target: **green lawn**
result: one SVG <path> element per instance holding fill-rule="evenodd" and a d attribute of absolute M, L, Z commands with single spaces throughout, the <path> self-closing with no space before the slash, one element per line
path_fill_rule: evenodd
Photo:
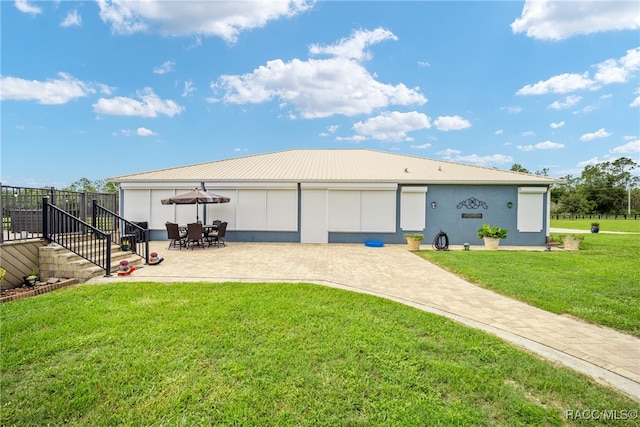
<path fill-rule="evenodd" d="M 494 337 L 431 314 L 378 297 L 307 284 L 177 283 L 123 283 L 104 285 L 81 285 L 0 306 L 2 353 L 0 360 L 1 426 L 67 425 L 71 426 L 158 425 L 339 426 L 378 425 L 401 426 L 512 426 L 581 424 L 565 417 L 568 410 L 635 410 L 637 403 L 570 370 L 547 363 Z M 602 424 L 627 426 L 626 421 L 608 420 Z"/>
<path fill-rule="evenodd" d="M 599 222 L 601 231 L 631 232 L 640 233 L 640 220 L 628 219 L 627 220 L 621 219 L 551 219 L 551 228 L 566 228 L 584 230 L 591 230 L 591 222 Z"/>
<path fill-rule="evenodd" d="M 526 251 L 453 251 L 449 252 L 421 251 L 419 255 L 481 286 L 555 313 L 572 315 L 590 322 L 610 327 L 640 337 L 640 270 L 637 265 L 640 258 L 640 235 L 584 234 L 579 251 L 530 252 Z"/>

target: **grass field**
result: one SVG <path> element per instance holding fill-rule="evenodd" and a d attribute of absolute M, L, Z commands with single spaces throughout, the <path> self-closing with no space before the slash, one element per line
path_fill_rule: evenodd
<path fill-rule="evenodd" d="M 640 337 L 640 270 L 637 265 L 640 258 L 640 235 L 600 234 L 585 234 L 579 251 L 532 252 L 524 251 L 453 251 L 449 252 L 421 251 L 419 255 L 457 274 L 471 282 L 551 312 L 572 315 L 590 322 L 610 327 Z"/>
<path fill-rule="evenodd" d="M 398 303 L 367 295 L 307 284 L 175 283 L 121 283 L 105 285 L 82 285 L 0 306 L 2 353 L 0 364 L 2 398 L 0 426 L 64 425 L 69 426 L 157 425 L 338 426 L 378 425 L 401 426 L 513 426 L 582 424 L 566 418 L 567 410 L 635 411 L 637 403 L 568 369 L 549 364 L 494 337 L 431 314 Z M 628 425 L 626 420 L 601 420 L 600 425 Z"/>
<path fill-rule="evenodd" d="M 576 219 L 572 220 L 568 219 L 551 219 L 551 228 L 566 228 L 584 230 L 591 230 L 591 222 L 599 222 L 600 226 L 600 231 L 631 232 L 640 233 L 640 220 L 627 219 L 629 220 L 619 219 Z"/>

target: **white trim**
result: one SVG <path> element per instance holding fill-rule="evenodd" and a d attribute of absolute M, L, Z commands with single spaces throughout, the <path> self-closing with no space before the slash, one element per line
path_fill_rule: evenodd
<path fill-rule="evenodd" d="M 517 191 L 521 194 L 529 193 L 527 194 L 542 194 L 547 192 L 548 188 L 546 187 L 519 187 Z"/>
<path fill-rule="evenodd" d="M 300 185 L 302 189 L 316 189 L 339 190 L 381 190 L 396 191 L 398 184 L 394 183 L 337 183 L 333 182 L 329 183 L 325 182 L 319 183 L 301 183 Z"/>
<path fill-rule="evenodd" d="M 428 187 L 424 186 L 416 187 L 418 186 L 405 186 L 401 187 L 401 192 L 404 193 L 427 193 L 428 189 Z"/>

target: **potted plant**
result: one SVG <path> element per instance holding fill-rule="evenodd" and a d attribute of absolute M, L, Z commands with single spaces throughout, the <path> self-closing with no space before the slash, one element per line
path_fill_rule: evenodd
<path fill-rule="evenodd" d="M 594 233 L 598 233 L 599 231 L 599 222 L 592 222 L 591 225 L 591 232 Z"/>
<path fill-rule="evenodd" d="M 34 268 L 31 271 L 28 276 L 23 276 L 23 285 L 31 287 L 35 286 L 38 280 L 38 276 L 39 274 L 38 270 Z"/>
<path fill-rule="evenodd" d="M 130 249 L 130 243 L 128 239 L 122 239 L 121 242 L 121 249 L 124 251 L 129 251 Z"/>
<path fill-rule="evenodd" d="M 424 237 L 423 234 L 417 233 L 408 233 L 410 234 L 405 234 L 404 237 L 406 240 L 408 245 L 408 249 L 411 251 L 415 251 L 419 250 L 420 244 Z"/>
<path fill-rule="evenodd" d="M 564 250 L 579 250 L 579 245 L 580 241 L 584 239 L 584 236 L 575 234 L 570 234 L 572 235 L 563 235 L 561 236 L 563 245 Z"/>
<path fill-rule="evenodd" d="M 484 239 L 484 244 L 487 249 L 497 250 L 499 246 L 500 239 L 505 239 L 507 236 L 508 230 L 497 226 L 491 226 L 488 224 L 484 223 L 477 231 L 478 239 Z"/>

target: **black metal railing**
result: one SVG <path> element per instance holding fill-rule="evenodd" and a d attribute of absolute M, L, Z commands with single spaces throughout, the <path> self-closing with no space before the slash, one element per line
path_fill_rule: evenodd
<path fill-rule="evenodd" d="M 94 227 L 110 234 L 121 247 L 127 243 L 131 251 L 143 258 L 148 265 L 149 260 L 149 236 L 148 223 L 128 221 L 110 210 L 98 204 L 97 200 L 94 200 L 92 206 L 92 217 L 91 222 Z"/>
<path fill-rule="evenodd" d="M 56 243 L 105 270 L 105 276 L 111 276 L 111 248 L 112 236 L 108 233 L 102 231 L 49 202 L 49 197 L 42 197 L 42 237 Z"/>
<path fill-rule="evenodd" d="M 2 216 L 2 232 L 0 236 L 0 242 L 21 240 L 37 238 L 42 238 L 43 208 L 42 203 L 43 197 L 48 197 L 48 202 L 86 222 L 88 218 L 92 218 L 92 200 L 98 200 L 100 204 L 114 211 L 118 211 L 118 193 L 108 193 L 80 192 L 56 189 L 52 187 L 38 188 L 23 187 L 6 185 L 0 185 L 0 209 Z"/>

